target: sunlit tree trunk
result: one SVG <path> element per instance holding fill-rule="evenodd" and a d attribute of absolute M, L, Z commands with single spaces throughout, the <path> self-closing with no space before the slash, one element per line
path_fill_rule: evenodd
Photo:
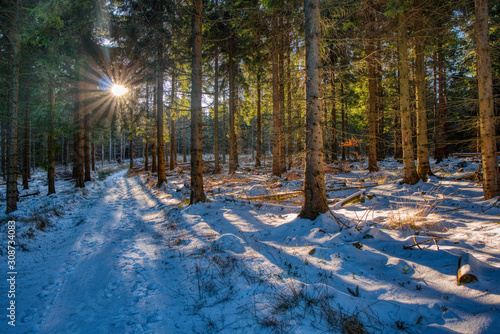
<path fill-rule="evenodd" d="M 257 135 L 256 133 L 257 138 L 255 166 L 259 167 L 261 166 L 262 150 L 262 130 L 261 101 L 261 75 L 260 70 L 259 68 L 257 75 Z"/>
<path fill-rule="evenodd" d="M 278 55 L 279 89 L 279 106 L 280 122 L 281 126 L 279 146 L 280 146 L 280 170 L 281 174 L 286 172 L 286 135 L 285 112 L 285 72 L 285 68 L 284 63 L 285 63 L 284 40 L 283 33 L 281 32 L 279 37 L 278 48 Z M 283 20 L 280 16 L 279 21 L 280 32 L 284 27 Z"/>
<path fill-rule="evenodd" d="M 426 86 L 425 81 L 426 73 L 424 61 L 425 56 L 424 54 L 423 17 L 422 0 L 415 0 L 414 4 L 416 8 L 415 23 L 415 32 L 416 36 L 415 43 L 415 69 L 416 89 L 417 111 L 417 171 L 419 178 L 426 179 L 426 175 L 430 173 L 428 133 L 427 118 L 426 93 Z"/>
<path fill-rule="evenodd" d="M 52 194 L 56 192 L 55 187 L 55 93 L 54 84 L 51 77 L 49 79 L 48 94 L 48 100 L 49 104 L 48 109 L 48 116 L 49 122 L 48 137 L 47 141 L 48 145 L 48 171 L 47 175 L 48 179 L 48 195 Z"/>
<path fill-rule="evenodd" d="M 375 47 L 373 38 L 369 38 L 368 45 L 366 50 L 368 79 L 368 121 L 369 133 L 368 156 L 368 172 L 374 172 L 379 171 L 377 164 L 377 139 L 376 135 L 377 131 L 377 109 L 376 82 L 374 58 Z"/>
<path fill-rule="evenodd" d="M 333 161 L 337 160 L 338 151 L 337 148 L 337 132 L 336 128 L 337 124 L 336 115 L 336 93 L 335 72 L 334 68 L 335 64 L 335 55 L 333 51 L 333 46 L 330 52 L 330 81 L 332 98 L 331 113 L 331 136 L 330 140 L 331 160 Z"/>
<path fill-rule="evenodd" d="M 237 141 L 235 124 L 236 104 L 236 96 L 237 94 L 235 78 L 236 73 L 236 68 L 234 60 L 235 54 L 234 48 L 235 44 L 234 38 L 232 35 L 229 41 L 229 174 L 234 174 L 237 168 L 238 163 L 237 158 L 237 150 L 238 146 Z"/>
<path fill-rule="evenodd" d="M 323 140 L 321 123 L 322 115 L 320 89 L 320 68 L 321 64 L 320 53 L 320 13 L 319 0 L 304 0 L 305 24 L 306 66 L 306 151 L 304 179 L 304 201 L 299 217 L 314 220 L 319 215 L 328 211 L 329 209 L 327 205 L 324 178 L 324 171 Z"/>
<path fill-rule="evenodd" d="M 150 122 L 149 103 L 149 86 L 150 85 L 146 84 L 146 99 L 145 103 L 146 121 L 145 142 L 145 171 L 148 172 L 149 170 L 149 156 L 150 152 L 149 151 L 150 131 L 150 127 L 151 121 Z"/>
<path fill-rule="evenodd" d="M 386 150 L 386 136 L 384 128 L 385 124 L 384 99 L 383 79 L 383 75 L 380 52 L 382 52 L 381 48 L 381 44 L 380 39 L 377 43 L 377 51 L 375 55 L 376 63 L 375 69 L 376 93 L 377 98 L 376 101 L 377 125 L 377 130 L 376 134 L 377 138 L 377 160 L 382 160 L 385 158 Z"/>
<path fill-rule="evenodd" d="M 346 155 L 347 157 L 346 150 L 347 130 L 347 123 L 345 103 L 344 88 L 344 84 L 341 80 L 340 90 L 341 100 L 341 153 L 341 157 L 342 161 L 346 161 Z"/>
<path fill-rule="evenodd" d="M 292 122 L 292 109 L 291 78 L 291 48 L 292 47 L 288 46 L 287 59 L 287 78 L 286 82 L 287 86 L 287 129 L 286 133 L 287 143 L 287 169 L 290 170 L 292 166 L 292 160 L 293 146 L 292 137 L 293 139 L 292 131 L 293 127 Z M 290 38 L 286 38 L 287 44 L 290 44 Z"/>
<path fill-rule="evenodd" d="M 447 103 L 445 95 L 445 90 L 446 81 L 445 83 L 444 62 L 444 58 L 442 50 L 443 46 L 441 40 L 438 43 L 437 66 L 438 64 L 438 101 L 437 130 L 436 141 L 435 154 L 436 164 L 440 163 L 446 156 L 446 123 L 447 107 Z"/>
<path fill-rule="evenodd" d="M 279 75 L 279 50 L 278 36 L 274 36 L 273 48 L 271 57 L 272 65 L 272 76 L 273 116 L 273 132 L 272 151 L 273 155 L 272 166 L 272 174 L 278 176 L 282 175 L 281 162 L 281 147 L 282 127 L 281 123 L 280 100 L 280 91 L 279 82 L 280 84 Z M 274 27 L 273 32 L 277 35 L 277 18 L 273 18 Z"/>
<path fill-rule="evenodd" d="M 153 115 L 153 124 L 154 122 L 152 129 L 152 148 L 151 146 L 152 158 L 151 169 L 152 173 L 156 173 L 157 171 L 157 138 L 157 128 L 155 125 L 155 120 L 157 116 L 157 111 L 156 109 L 157 105 L 156 101 L 157 97 L 157 91 L 156 82 L 153 89 L 153 111 L 152 109 Z"/>
<path fill-rule="evenodd" d="M 171 95 L 170 118 L 170 162 L 169 169 L 172 170 L 175 168 L 176 162 L 176 129 L 174 117 L 174 110 L 176 94 L 176 75 L 175 70 L 173 70 L 171 84 Z"/>
<path fill-rule="evenodd" d="M 214 170 L 214 174 L 220 174 L 219 149 L 219 47 L 216 42 L 215 49 L 215 53 L 214 76 L 214 155 L 215 161 Z"/>
<path fill-rule="evenodd" d="M 398 42 L 400 85 L 400 100 L 401 122 L 403 157 L 404 171 L 403 182 L 409 184 L 414 184 L 418 182 L 419 178 L 415 168 L 413 148 L 413 135 L 411 125 L 411 121 L 409 87 L 409 67 L 407 41 L 407 29 L 406 18 L 401 11 L 398 15 Z"/>
<path fill-rule="evenodd" d="M 489 43 L 488 12 L 488 0 L 475 0 L 475 7 L 477 47 L 478 94 L 479 100 L 480 123 L 481 143 L 482 161 L 484 173 L 484 179 L 483 186 L 484 198 L 487 200 L 500 195 L 499 182 L 499 175 L 495 136 L 496 122 L 494 111 L 493 90 L 491 60 Z"/>
<path fill-rule="evenodd" d="M 156 142 L 157 154 L 157 187 L 161 187 L 166 182 L 165 165 L 165 156 L 164 133 L 164 126 L 163 103 L 163 70 L 158 66 L 156 76 L 156 126 L 157 124 L 156 130 L 157 138 Z M 159 50 L 157 56 L 157 61 L 161 61 L 162 57 Z"/>
<path fill-rule="evenodd" d="M 132 98 L 131 105 L 129 108 L 130 125 L 129 130 L 129 170 L 132 170 L 134 166 L 134 143 L 135 127 L 134 122 L 133 107 L 135 103 L 135 93 Z"/>
<path fill-rule="evenodd" d="M 203 188 L 203 164 L 202 155 L 203 151 L 202 142 L 202 55 L 202 20 L 203 0 L 193 0 L 194 9 L 192 18 L 193 22 L 192 27 L 192 69 L 191 112 L 191 182 L 190 203 L 193 204 L 205 201 L 206 199 Z"/>

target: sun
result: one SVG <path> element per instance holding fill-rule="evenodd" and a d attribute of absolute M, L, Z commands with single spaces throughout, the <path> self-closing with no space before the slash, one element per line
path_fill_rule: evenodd
<path fill-rule="evenodd" d="M 127 93 L 128 92 L 128 88 L 125 87 L 125 86 L 117 84 L 113 84 L 112 89 L 111 87 L 111 92 L 116 96 L 121 96 Z"/>

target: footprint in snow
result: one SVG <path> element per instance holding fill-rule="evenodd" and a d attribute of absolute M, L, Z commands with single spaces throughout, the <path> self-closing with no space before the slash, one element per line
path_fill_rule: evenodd
<path fill-rule="evenodd" d="M 33 321 L 34 317 L 34 316 L 37 312 L 37 309 L 27 309 L 29 310 L 25 311 L 21 321 L 23 323 L 28 323 Z"/>

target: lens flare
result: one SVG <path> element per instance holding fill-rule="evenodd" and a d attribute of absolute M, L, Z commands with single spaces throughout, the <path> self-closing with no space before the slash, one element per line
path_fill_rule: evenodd
<path fill-rule="evenodd" d="M 116 96 L 121 96 L 127 93 L 128 91 L 128 90 L 125 86 L 116 84 L 114 84 L 111 89 L 111 92 Z"/>

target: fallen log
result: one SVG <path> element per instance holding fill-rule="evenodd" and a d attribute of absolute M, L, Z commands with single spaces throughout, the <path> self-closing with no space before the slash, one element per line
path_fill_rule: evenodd
<path fill-rule="evenodd" d="M 374 184 L 370 185 L 358 186 L 352 187 L 334 188 L 327 188 L 326 190 L 327 192 L 338 191 L 348 190 L 357 189 L 362 189 L 374 187 L 378 186 L 378 184 Z"/>
<path fill-rule="evenodd" d="M 360 203 L 364 203 L 365 200 L 370 200 L 376 195 L 366 195 L 366 194 L 365 190 L 361 190 L 339 201 L 334 205 L 333 209 L 339 209 L 340 207 L 344 207 L 349 205 L 351 204 Z"/>
<path fill-rule="evenodd" d="M 35 191 L 37 192 L 25 194 L 23 195 L 19 195 L 20 198 L 25 197 L 33 196 L 41 194 L 40 193 L 40 191 Z"/>
<path fill-rule="evenodd" d="M 466 253 L 459 257 L 458 263 L 457 280 L 457 285 L 467 284 L 478 280 L 475 272 L 473 267 L 476 260 L 471 254 Z"/>
<path fill-rule="evenodd" d="M 292 191 L 294 192 L 281 193 L 266 195 L 250 197 L 242 198 L 239 199 L 243 199 L 251 201 L 273 200 L 275 200 L 279 201 L 289 199 L 303 194 L 303 191 Z"/>
<path fill-rule="evenodd" d="M 476 172 L 455 178 L 452 180 L 456 181 L 463 180 L 475 181 L 479 181 L 479 182 L 483 181 L 483 173 L 481 172 L 477 172 L 476 170 Z"/>

